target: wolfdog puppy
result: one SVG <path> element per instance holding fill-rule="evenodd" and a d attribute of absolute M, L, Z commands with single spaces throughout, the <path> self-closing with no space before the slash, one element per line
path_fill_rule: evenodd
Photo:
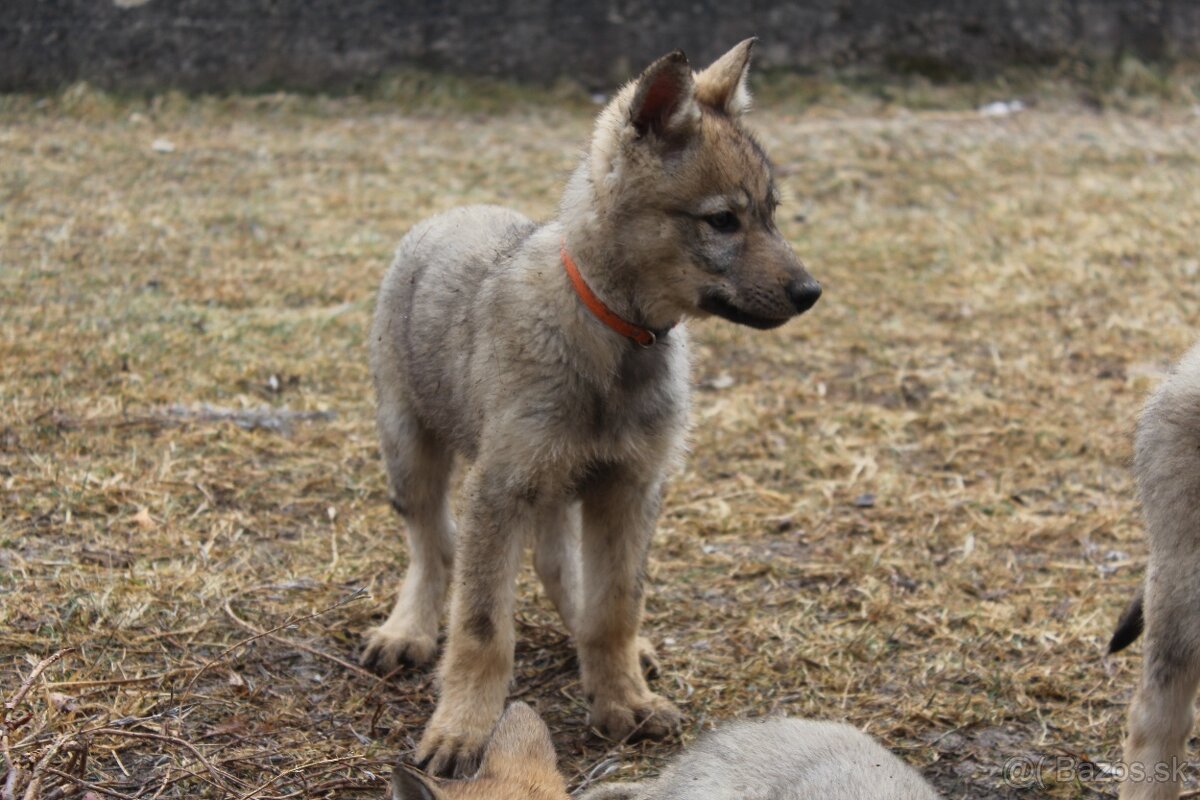
<path fill-rule="evenodd" d="M 810 800 L 938 800 L 938 795 L 916 771 L 863 732 L 843 723 L 785 718 L 735 722 L 716 729 L 676 758 L 658 778 L 644 782 L 602 785 L 584 793 L 579 800 Z"/>
<path fill-rule="evenodd" d="M 1179 795 L 1181 771 L 1186 765 L 1186 743 L 1194 722 L 1193 704 L 1200 677 L 1200 344 L 1185 355 L 1172 373 L 1146 404 L 1137 428 L 1134 466 L 1149 542 L 1149 560 L 1145 584 L 1122 617 L 1110 643 L 1110 652 L 1119 651 L 1135 640 L 1145 627 L 1146 637 L 1141 684 L 1129 710 L 1129 729 L 1123 755 L 1128 773 L 1119 793 L 1122 800 L 1173 800 Z"/>
<path fill-rule="evenodd" d="M 513 666 L 514 583 L 524 542 L 533 542 L 535 568 L 576 644 L 592 723 L 609 736 L 665 737 L 681 722 L 677 707 L 648 690 L 641 663 L 654 661 L 652 647 L 639 635 L 645 562 L 665 477 L 682 452 L 689 399 L 687 341 L 682 320 L 713 315 L 762 329 L 776 327 L 814 305 L 821 291 L 776 227 L 773 216 L 779 199 L 771 164 L 739 119 L 747 107 L 746 77 L 753 40 L 747 40 L 695 75 L 681 51 L 662 57 L 619 93 L 599 116 L 589 150 L 569 180 L 557 217 L 539 226 L 512 210 L 494 207 L 459 208 L 417 224 L 402 241 L 381 288 L 369 343 L 381 439 L 393 505 L 406 518 L 410 565 L 391 616 L 369 634 L 363 661 L 387 673 L 403 662 L 422 666 L 434 658 L 443 599 L 450 588 L 449 631 L 440 669 L 440 701 L 419 745 L 418 758 L 437 774 L 468 774 L 474 769 L 506 697 Z M 467 459 L 457 535 L 446 494 L 453 456 Z"/>
<path fill-rule="evenodd" d="M 707 735 L 676 758 L 658 778 L 644 782 L 603 784 L 583 793 L 579 800 L 859 800 L 937 800 L 938 796 L 919 774 L 864 733 L 842 723 L 780 718 L 727 724 Z M 401 763 L 392 778 L 392 800 L 569 800 L 565 782 L 558 770 L 550 734 L 536 713 L 525 704 L 515 703 L 504 713 L 487 745 L 478 775 L 466 780 L 442 780 L 422 774 Z"/>

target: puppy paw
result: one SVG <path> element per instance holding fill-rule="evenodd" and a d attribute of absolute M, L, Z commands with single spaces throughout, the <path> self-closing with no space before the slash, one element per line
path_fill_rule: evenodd
<path fill-rule="evenodd" d="M 360 663 L 365 667 L 386 675 L 401 666 L 424 668 L 432 664 L 437 656 L 437 642 L 434 636 L 390 630 L 385 626 L 372 629 L 368 634 L 367 641 L 360 658 Z"/>
<path fill-rule="evenodd" d="M 598 699 L 592 706 L 590 722 L 608 738 L 616 740 L 639 741 L 645 739 L 662 739 L 680 733 L 683 717 L 682 713 L 673 703 L 655 694 L 647 692 L 631 700 L 609 699 Z"/>
<path fill-rule="evenodd" d="M 430 774 L 439 777 L 457 779 L 472 777 L 478 771 L 483 753 L 490 733 L 490 725 L 481 729 L 457 725 L 445 725 L 439 719 L 439 715 L 436 711 L 420 742 L 416 756 L 417 765 Z"/>

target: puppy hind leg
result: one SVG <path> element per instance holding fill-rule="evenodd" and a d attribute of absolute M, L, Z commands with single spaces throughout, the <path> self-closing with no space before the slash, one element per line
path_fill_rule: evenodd
<path fill-rule="evenodd" d="M 404 664 L 420 667 L 430 665 L 436 658 L 438 629 L 453 563 L 454 526 L 449 507 L 448 488 L 452 459 L 451 453 L 406 410 L 380 404 L 379 427 L 392 504 L 406 522 L 409 564 L 392 611 L 385 623 L 369 631 L 361 661 L 385 674 Z"/>
<path fill-rule="evenodd" d="M 539 526 L 535 545 L 534 562 L 537 574 L 569 633 L 577 636 L 582 599 L 581 509 L 578 503 L 552 510 Z M 638 635 L 636 644 L 639 660 L 643 673 L 647 679 L 657 678 L 661 670 L 654 646 L 647 637 Z"/>
<path fill-rule="evenodd" d="M 534 555 L 535 570 L 548 596 L 558 612 L 569 633 L 575 635 L 578 629 L 580 603 L 582 599 L 581 570 L 581 529 L 580 508 L 578 502 L 548 507 L 538 521 L 535 534 Z"/>

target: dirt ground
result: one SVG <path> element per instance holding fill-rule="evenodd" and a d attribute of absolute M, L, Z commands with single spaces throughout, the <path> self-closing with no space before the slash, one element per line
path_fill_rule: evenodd
<path fill-rule="evenodd" d="M 826 289 L 816 309 L 779 330 L 763 334 L 716 321 L 691 324 L 696 349 L 693 453 L 671 486 L 651 557 L 647 628 L 665 663 L 657 687 L 687 710 L 686 742 L 720 719 L 777 713 L 848 720 L 880 738 L 952 798 L 1115 797 L 1102 765 L 1118 758 L 1124 713 L 1138 674 L 1138 647 L 1111 659 L 1103 651 L 1116 617 L 1140 579 L 1145 553 L 1129 472 L 1131 427 L 1143 396 L 1197 334 L 1200 317 L 1200 111 L 1191 99 L 1114 105 L 1025 97 L 1025 110 L 992 118 L 974 110 L 987 96 L 917 103 L 834 93 L 807 102 L 765 104 L 751 118 L 787 189 L 779 224 Z M 428 673 L 381 680 L 355 666 L 363 632 L 386 615 L 405 562 L 400 523 L 387 503 L 364 344 L 375 291 L 396 241 L 419 218 L 462 203 L 503 203 L 545 219 L 588 134 L 593 108 L 577 100 L 408 105 L 383 99 L 294 97 L 113 99 L 80 87 L 55 98 L 0 98 L 0 699 L 19 700 L 5 715 L 7 758 L 49 798 L 92 797 L 379 797 L 392 761 L 414 745 L 435 697 Z M 548 721 L 570 785 L 655 772 L 680 743 L 621 745 L 588 731 L 572 647 L 527 567 L 521 580 L 514 696 L 533 703 Z M 15 698 L 35 663 L 72 647 Z"/>

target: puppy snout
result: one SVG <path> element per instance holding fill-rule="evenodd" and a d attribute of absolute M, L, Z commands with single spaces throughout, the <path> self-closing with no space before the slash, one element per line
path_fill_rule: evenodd
<path fill-rule="evenodd" d="M 811 278 L 807 277 L 793 280 L 787 284 L 786 289 L 787 294 L 797 313 L 802 313 L 813 307 L 822 294 L 822 290 L 820 284 Z"/>

